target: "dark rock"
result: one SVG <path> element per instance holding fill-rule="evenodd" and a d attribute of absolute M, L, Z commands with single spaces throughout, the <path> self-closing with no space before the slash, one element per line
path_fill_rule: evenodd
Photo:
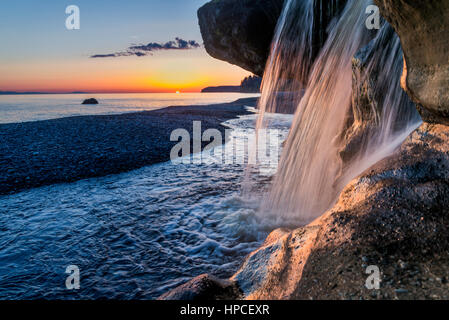
<path fill-rule="evenodd" d="M 245 93 L 260 93 L 261 89 L 262 82 L 262 78 L 257 76 L 248 76 L 241 81 L 240 90 L 240 92 Z"/>
<path fill-rule="evenodd" d="M 100 103 L 94 98 L 90 98 L 85 100 L 81 103 L 84 105 L 92 105 Z"/>
<path fill-rule="evenodd" d="M 218 86 L 212 87 L 214 86 L 204 88 L 201 92 L 203 93 L 218 92 L 228 92 L 251 93 L 260 93 L 260 89 L 262 81 L 262 78 L 257 76 L 248 76 L 241 81 L 241 85 L 239 86 Z"/>
<path fill-rule="evenodd" d="M 282 11 L 284 0 L 214 0 L 206 4 L 198 10 L 198 15 L 200 28 L 206 50 L 212 57 L 222 60 L 241 67 L 259 76 L 263 75 L 267 59 L 270 53 L 271 44 L 278 19 Z M 327 38 L 327 28 L 332 19 L 339 14 L 346 3 L 346 0 L 317 0 L 315 6 L 314 14 L 315 18 L 313 42 L 313 51 L 315 57 Z"/>
<path fill-rule="evenodd" d="M 226 92 L 240 92 L 241 89 L 240 86 L 217 86 L 213 87 L 213 86 L 211 87 L 207 87 L 201 90 L 202 93 L 209 93 Z"/>
<path fill-rule="evenodd" d="M 414 102 L 421 106 L 419 110 L 424 120 L 429 122 L 449 124 L 449 61 L 448 57 L 449 45 L 449 1 L 445 0 L 418 1 L 414 0 L 374 0 L 380 8 L 382 14 L 392 25 L 400 37 L 405 59 L 402 85 Z"/>
<path fill-rule="evenodd" d="M 207 274 L 199 276 L 159 297 L 158 300 L 179 300 L 188 301 L 221 300 L 235 300 L 241 298 L 242 294 L 238 287 L 235 283 L 228 280 L 222 280 Z"/>
<path fill-rule="evenodd" d="M 383 298 L 420 299 L 427 297 L 434 299 L 449 299 L 449 287 L 447 283 L 432 280 L 445 277 L 449 268 L 449 152 L 449 127 L 425 123 L 408 138 L 397 153 L 379 163 L 351 182 L 343 191 L 336 205 L 313 224 L 291 231 L 275 231 L 264 245 L 248 257 L 241 270 L 233 277 L 249 299 L 350 299 L 356 296 L 363 299 Z M 367 278 L 366 265 L 376 265 L 381 271 L 380 288 L 376 294 L 365 286 Z"/>
<path fill-rule="evenodd" d="M 212 1 L 206 4 L 198 10 L 199 23 L 206 50 L 213 57 L 237 65 L 258 75 L 263 75 L 266 61 L 268 57 L 271 43 L 278 18 L 281 12 L 284 0 L 221 0 L 217 1 Z"/>
<path fill-rule="evenodd" d="M 397 289 L 396 288 L 395 293 L 400 294 L 404 294 L 408 293 L 408 290 L 404 289 Z"/>

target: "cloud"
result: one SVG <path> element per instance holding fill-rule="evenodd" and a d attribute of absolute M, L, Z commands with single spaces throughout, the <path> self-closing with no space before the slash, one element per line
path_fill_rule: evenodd
<path fill-rule="evenodd" d="M 96 54 L 98 55 L 93 55 L 89 57 L 91 58 L 101 58 L 116 57 L 116 54 Z"/>
<path fill-rule="evenodd" d="M 96 54 L 89 57 L 91 58 L 110 58 L 128 56 L 136 56 L 140 57 L 150 55 L 155 51 L 168 50 L 187 50 L 199 48 L 200 44 L 194 40 L 184 40 L 177 37 L 174 41 L 170 41 L 163 43 L 156 43 L 154 42 L 146 44 L 134 45 L 128 47 L 126 51 L 107 54 Z"/>

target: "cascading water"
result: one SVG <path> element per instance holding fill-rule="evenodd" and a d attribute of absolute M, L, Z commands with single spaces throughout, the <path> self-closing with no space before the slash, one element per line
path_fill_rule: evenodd
<path fill-rule="evenodd" d="M 323 213 L 332 206 L 344 186 L 354 177 L 373 164 L 391 153 L 416 126 L 419 118 L 400 87 L 398 79 L 392 77 L 393 71 L 400 75 L 397 63 L 402 61 L 399 41 L 395 40 L 383 50 L 370 55 L 364 77 L 375 71 L 379 73 L 376 90 L 380 90 L 382 86 L 387 90 L 380 91 L 385 97 L 378 100 L 382 105 L 372 109 L 372 115 L 376 119 L 374 127 L 359 146 L 355 156 L 348 163 L 344 163 L 340 155 L 345 143 L 344 134 L 348 127 L 348 119 L 354 119 L 353 126 L 357 126 L 359 112 L 351 110 L 353 89 L 352 84 L 353 75 L 352 60 L 357 51 L 369 42 L 373 34 L 365 26 L 367 6 L 371 4 L 371 0 L 349 0 L 340 19 L 333 26 L 329 33 L 328 38 L 311 70 L 306 90 L 302 99 L 297 108 L 288 140 L 285 147 L 271 193 L 262 206 L 261 214 L 276 218 L 280 224 L 306 224 Z M 384 26 L 373 41 L 375 46 L 385 41 L 389 26 Z M 264 80 L 264 86 L 269 86 L 266 82 L 275 81 L 270 78 L 278 70 L 271 63 L 280 63 L 275 59 L 268 64 L 269 78 Z M 273 53 L 281 47 L 282 31 L 274 40 Z M 267 103 L 266 110 L 274 111 L 269 103 L 270 99 L 262 99 L 261 103 Z M 283 19 L 294 18 L 294 13 L 283 12 Z M 403 117 L 403 121 L 398 121 L 398 112 Z M 286 7 L 287 11 L 292 9 L 288 2 Z M 280 21 L 287 26 L 289 21 Z M 300 54 L 298 61 L 303 58 Z"/>
<path fill-rule="evenodd" d="M 276 28 L 269 59 L 263 77 L 261 97 L 259 101 L 259 128 L 262 127 L 263 116 L 265 112 L 294 113 L 306 87 L 313 61 L 318 52 L 317 48 L 321 47 L 327 36 L 326 27 L 334 17 L 338 15 L 342 7 L 341 0 L 286 0 Z"/>
<path fill-rule="evenodd" d="M 409 134 L 421 124 L 421 119 L 415 106 L 400 85 L 400 80 L 403 67 L 403 53 L 399 38 L 390 25 L 384 21 L 381 29 L 368 46 L 359 51 L 355 58 L 359 64 L 358 68 L 362 72 L 355 74 L 357 94 L 353 95 L 358 99 L 352 102 L 354 121 L 351 129 L 356 132 L 362 137 L 358 143 L 359 149 L 356 153 L 354 159 L 345 161 L 345 168 L 340 178 L 341 184 L 345 184 L 371 166 L 380 160 L 390 155 Z M 367 103 L 360 100 L 362 90 L 370 90 L 364 94 L 371 95 L 370 110 L 363 110 Z"/>
<path fill-rule="evenodd" d="M 265 113 L 294 113 L 303 93 L 312 62 L 313 49 L 314 5 L 316 0 L 285 0 L 283 8 L 277 24 L 271 48 L 271 52 L 264 73 L 261 89 L 261 96 L 258 104 L 259 114 L 256 123 L 256 144 L 248 147 L 252 158 L 256 158 L 261 141 L 260 137 L 262 134 L 261 129 L 267 127 Z M 245 178 L 242 185 L 242 194 L 247 197 L 251 196 L 250 170 L 253 166 L 248 164 L 245 173 Z"/>
<path fill-rule="evenodd" d="M 259 101 L 259 108 L 260 112 L 259 121 L 262 121 L 265 112 L 276 112 L 293 113 L 301 96 L 301 92 L 307 81 L 312 58 L 314 15 L 314 0 L 286 0 L 276 30 L 269 59 L 263 77 L 261 97 Z M 257 127 L 261 128 L 261 122 Z"/>
<path fill-rule="evenodd" d="M 256 144 L 248 147 L 253 159 L 259 156 L 260 136 L 264 134 L 260 130 L 273 125 L 265 118 L 265 113 L 282 113 L 293 114 L 304 93 L 314 58 L 318 55 L 317 48 L 322 46 L 327 36 L 327 27 L 343 8 L 342 0 L 285 0 L 283 8 L 277 24 L 271 48 L 271 52 L 266 67 L 263 78 L 261 96 L 258 104 L 259 114 L 256 125 Z M 252 188 L 250 181 L 250 172 L 253 166 L 248 164 L 243 185 L 243 195 L 250 197 Z"/>

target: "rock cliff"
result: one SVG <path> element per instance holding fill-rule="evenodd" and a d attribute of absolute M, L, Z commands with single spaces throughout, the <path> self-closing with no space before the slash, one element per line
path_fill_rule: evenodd
<path fill-rule="evenodd" d="M 383 15 L 395 29 L 400 38 L 405 58 L 403 77 L 402 83 L 403 87 L 414 101 L 418 104 L 420 113 L 425 121 L 448 124 L 449 114 L 449 58 L 448 54 L 449 48 L 449 2 L 445 0 L 430 0 L 426 1 L 406 0 L 375 0 Z"/>
<path fill-rule="evenodd" d="M 237 65 L 262 77 L 264 70 L 266 61 L 268 57 L 271 43 L 277 21 L 282 10 L 284 0 L 215 0 L 206 4 L 198 10 L 198 16 L 200 28 L 206 50 L 212 57 Z"/>
<path fill-rule="evenodd" d="M 241 67 L 259 76 L 263 75 L 267 59 L 270 53 L 271 44 L 278 19 L 282 11 L 284 0 L 215 0 L 209 2 L 198 10 L 198 16 L 200 28 L 206 50 L 212 57 L 222 60 Z M 316 23 L 314 24 L 313 51 L 315 57 L 327 37 L 327 28 L 334 17 L 340 13 L 347 0 L 318 0 L 315 5 L 314 16 Z"/>

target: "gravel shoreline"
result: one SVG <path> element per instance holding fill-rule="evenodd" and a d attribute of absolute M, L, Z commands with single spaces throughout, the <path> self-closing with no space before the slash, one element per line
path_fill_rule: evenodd
<path fill-rule="evenodd" d="M 217 129 L 223 133 L 226 128 L 221 122 L 249 113 L 244 106 L 255 106 L 258 98 L 246 98 L 231 103 L 201 106 L 177 106 L 151 111 L 113 115 L 80 116 L 41 121 L 7 124 L 0 124 L 0 194 L 5 195 L 36 187 L 58 183 L 71 182 L 87 178 L 104 176 L 133 170 L 145 166 L 170 160 L 170 151 L 177 142 L 170 142 L 170 135 L 173 130 L 182 128 L 192 133 L 192 121 L 201 121 L 203 131 L 212 128 Z"/>

